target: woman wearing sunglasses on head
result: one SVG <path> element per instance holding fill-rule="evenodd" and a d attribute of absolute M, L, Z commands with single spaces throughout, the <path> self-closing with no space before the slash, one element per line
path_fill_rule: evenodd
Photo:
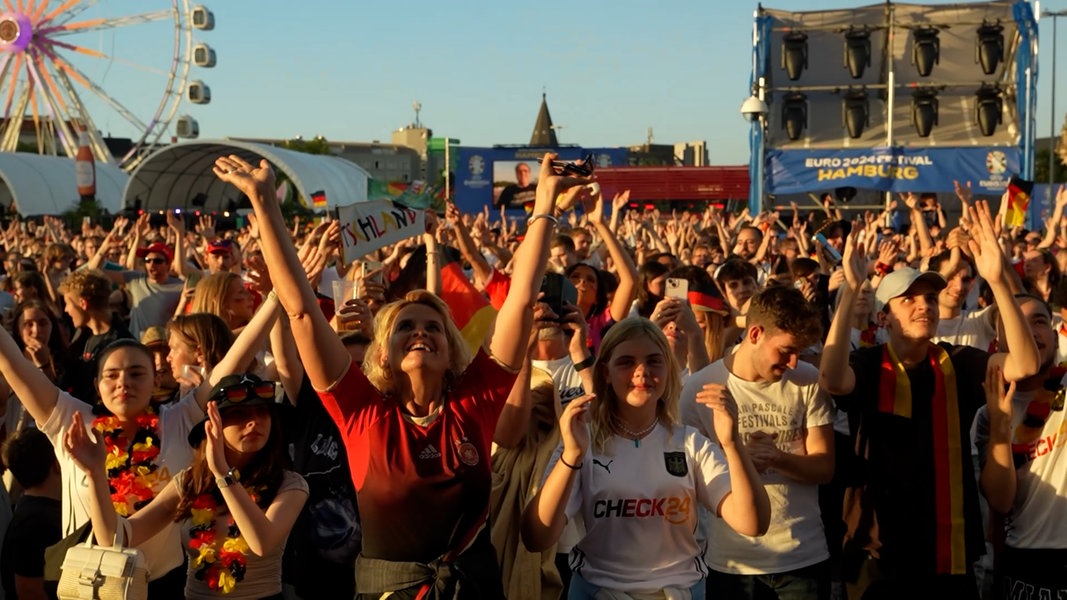
<path fill-rule="evenodd" d="M 414 291 L 377 313 L 374 336 L 360 370 L 352 360 L 319 308 L 290 239 L 275 195 L 274 174 L 266 160 L 256 167 L 233 155 L 216 160 L 214 173 L 222 180 L 233 184 L 250 199 L 259 223 L 263 254 L 291 327 L 308 376 L 344 437 L 363 526 L 363 550 L 356 564 L 357 595 L 364 598 L 462 598 L 503 599 L 500 575 L 486 525 L 491 484 L 490 446 L 496 423 L 525 357 L 534 304 L 543 276 L 555 218 L 550 215 L 559 191 L 588 180 L 558 175 L 550 161 L 544 161 L 537 188 L 536 205 L 523 242 L 516 254 L 511 286 L 485 342 L 472 359 L 446 305 L 429 291 Z M 436 251 L 427 254 L 431 279 L 439 267 Z"/>
<path fill-rule="evenodd" d="M 64 440 L 64 447 L 87 477 L 92 492 L 91 513 L 94 534 L 97 540 L 113 540 L 118 526 L 124 527 L 129 545 L 135 546 L 177 521 L 189 556 L 184 598 L 193 599 L 226 597 L 237 599 L 281 599 L 281 559 L 286 539 L 306 499 L 307 487 L 302 477 L 283 468 L 284 458 L 280 424 L 273 416 L 276 384 L 251 375 L 228 375 L 211 389 L 207 418 L 191 430 L 187 441 L 196 449 L 192 466 L 179 472 L 150 503 L 133 516 L 120 522 L 112 507 L 107 475 L 103 465 L 107 448 L 89 439 L 80 414 L 75 413 Z"/>

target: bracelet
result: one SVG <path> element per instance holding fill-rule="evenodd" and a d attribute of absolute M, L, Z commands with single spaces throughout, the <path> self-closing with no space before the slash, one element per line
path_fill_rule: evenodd
<path fill-rule="evenodd" d="M 578 465 L 572 465 L 566 462 L 561 453 L 559 461 L 561 463 L 565 466 L 573 470 L 580 470 L 585 462 L 579 462 Z"/>
<path fill-rule="evenodd" d="M 557 218 L 550 214 L 536 214 L 527 219 L 527 227 L 533 224 L 536 220 L 540 219 L 544 219 L 548 220 L 552 222 L 553 226 L 558 226 L 559 222 Z"/>
<path fill-rule="evenodd" d="M 236 469 L 232 468 L 221 478 L 216 478 L 216 485 L 221 489 L 228 487 L 236 483 L 239 479 Z"/>
<path fill-rule="evenodd" d="M 878 261 L 875 266 L 875 270 L 879 272 L 883 276 L 887 275 L 893 271 L 892 267 L 889 265 Z"/>
<path fill-rule="evenodd" d="M 595 363 L 595 358 L 591 355 L 583 360 L 573 365 L 575 372 L 580 372 L 589 368 Z"/>

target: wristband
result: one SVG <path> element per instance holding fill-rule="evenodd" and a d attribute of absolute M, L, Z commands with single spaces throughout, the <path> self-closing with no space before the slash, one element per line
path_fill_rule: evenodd
<path fill-rule="evenodd" d="M 223 477 L 216 479 L 217 488 L 223 489 L 235 484 L 238 480 L 238 475 L 237 470 L 231 467 Z"/>
<path fill-rule="evenodd" d="M 573 365 L 576 372 L 580 372 L 589 368 L 595 363 L 595 358 L 591 355 L 585 359 Z"/>
<path fill-rule="evenodd" d="M 557 226 L 559 222 L 557 218 L 550 214 L 536 214 L 527 219 L 527 227 L 533 224 L 536 220 L 541 219 L 545 219 L 551 221 L 553 226 Z"/>
<path fill-rule="evenodd" d="M 559 461 L 561 463 L 565 466 L 573 470 L 580 470 L 585 462 L 580 462 L 576 465 L 572 465 L 566 462 L 566 461 L 561 454 Z"/>
<path fill-rule="evenodd" d="M 878 261 L 875 266 L 875 270 L 879 272 L 883 276 L 887 275 L 893 271 L 893 268 L 889 265 Z"/>

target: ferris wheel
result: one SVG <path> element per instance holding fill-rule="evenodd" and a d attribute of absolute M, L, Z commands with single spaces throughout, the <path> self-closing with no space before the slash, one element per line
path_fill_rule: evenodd
<path fill-rule="evenodd" d="M 197 105 L 210 102 L 210 89 L 200 80 L 189 82 L 192 67 L 215 67 L 215 52 L 205 43 L 194 44 L 193 31 L 214 29 L 214 15 L 203 6 L 191 7 L 188 0 L 0 0 L 0 151 L 32 150 L 42 154 L 76 156 L 79 146 L 79 133 L 85 132 L 96 160 L 131 168 L 167 134 L 184 98 Z M 130 139 L 131 147 L 114 157 L 104 142 L 104 135 Z M 177 135 L 196 138 L 197 122 L 188 116 L 177 119 Z"/>

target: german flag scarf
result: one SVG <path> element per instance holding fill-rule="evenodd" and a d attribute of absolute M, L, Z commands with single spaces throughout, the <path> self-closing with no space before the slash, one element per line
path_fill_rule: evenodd
<path fill-rule="evenodd" d="M 960 418 L 955 371 L 947 350 L 935 344 L 929 344 L 928 359 L 934 375 L 934 393 L 931 404 L 935 479 L 936 536 L 936 572 L 944 574 L 963 574 L 967 572 L 966 558 L 963 479 L 965 475 L 962 458 Z M 904 366 L 888 343 L 883 346 L 878 404 L 878 411 L 911 419 L 913 409 L 911 383 Z"/>

